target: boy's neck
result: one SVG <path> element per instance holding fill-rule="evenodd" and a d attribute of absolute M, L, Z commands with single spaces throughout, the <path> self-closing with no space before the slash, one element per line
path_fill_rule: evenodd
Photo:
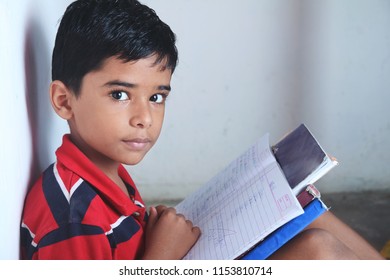
<path fill-rule="evenodd" d="M 78 138 L 71 134 L 70 137 L 72 141 L 85 156 L 88 157 L 91 162 L 102 172 L 109 178 L 129 197 L 129 194 L 125 185 L 121 177 L 119 176 L 118 171 L 120 164 L 119 162 L 112 161 L 112 160 L 98 153 L 91 148 Z"/>
<path fill-rule="evenodd" d="M 110 179 L 114 181 L 115 184 L 124 192 L 126 196 L 130 197 L 129 193 L 125 184 L 122 179 L 121 179 L 119 175 L 117 175 L 117 178 L 111 178 L 110 176 Z"/>
<path fill-rule="evenodd" d="M 92 160 L 93 163 L 108 177 L 128 196 L 129 196 L 129 194 L 125 184 L 122 179 L 119 175 L 118 173 L 118 169 L 120 164 L 118 163 L 107 166 L 106 164 L 102 165 L 99 164 L 99 163 Z"/>

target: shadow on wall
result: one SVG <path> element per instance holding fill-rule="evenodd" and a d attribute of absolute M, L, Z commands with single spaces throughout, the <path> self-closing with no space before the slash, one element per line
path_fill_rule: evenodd
<path fill-rule="evenodd" d="M 34 19 L 30 19 L 27 26 L 25 36 L 24 56 L 25 68 L 25 86 L 26 100 L 31 137 L 32 158 L 30 165 L 30 175 L 28 189 L 36 181 L 49 159 L 49 133 L 50 123 L 52 119 L 51 111 L 51 107 L 48 95 L 48 91 L 50 82 L 50 64 L 51 60 L 47 42 L 41 24 Z"/>

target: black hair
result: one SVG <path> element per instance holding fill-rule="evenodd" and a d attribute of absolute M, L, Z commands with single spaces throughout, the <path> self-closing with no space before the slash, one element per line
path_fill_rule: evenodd
<path fill-rule="evenodd" d="M 163 63 L 165 67 L 174 71 L 177 63 L 178 57 L 177 49 L 175 45 L 176 37 L 168 25 L 160 20 L 155 11 L 135 0 L 77 0 L 68 6 L 61 20 L 56 37 L 52 58 L 52 80 L 60 80 L 77 95 L 79 91 L 83 77 L 90 72 L 99 69 L 104 61 L 110 57 L 117 57 L 125 62 L 134 61 L 156 55 L 156 64 Z"/>

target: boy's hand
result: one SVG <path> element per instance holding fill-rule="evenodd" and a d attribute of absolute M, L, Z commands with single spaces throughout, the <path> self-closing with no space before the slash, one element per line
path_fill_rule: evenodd
<path fill-rule="evenodd" d="M 198 227 L 194 227 L 191 221 L 185 219 L 184 215 L 177 214 L 175 209 L 171 207 L 159 206 L 157 208 L 151 207 L 150 210 L 148 223 L 146 229 L 146 236 L 145 251 L 143 259 L 166 259 L 170 260 L 175 259 L 182 259 L 196 242 L 200 235 L 200 230 Z"/>

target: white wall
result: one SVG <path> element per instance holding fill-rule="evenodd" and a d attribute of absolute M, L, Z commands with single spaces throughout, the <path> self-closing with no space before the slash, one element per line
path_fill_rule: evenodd
<path fill-rule="evenodd" d="M 182 197 L 206 181 L 264 133 L 269 132 L 275 141 L 285 133 L 302 122 L 306 123 L 326 150 L 338 158 L 340 164 L 335 170 L 319 181 L 318 185 L 323 192 L 355 190 L 390 189 L 390 150 L 386 148 L 390 141 L 390 1 L 372 0 L 282 1 L 234 0 L 194 1 L 171 0 L 168 7 L 165 1 L 147 0 L 177 33 L 180 61 L 173 83 L 173 93 L 170 97 L 165 127 L 159 143 L 142 164 L 134 168 L 129 168 L 148 197 Z"/>
<path fill-rule="evenodd" d="M 55 117 L 51 110 L 48 100 L 48 86 L 50 82 L 50 65 L 51 53 L 58 20 L 66 6 L 66 1 L 34 0 L 23 1 L 7 0 L 0 0 L 0 139 L 0 210 L 2 214 L 0 221 L 0 238 L 4 241 L 0 242 L 0 259 L 17 259 L 19 255 L 19 227 L 24 197 L 30 181 L 35 180 L 39 173 L 53 158 L 52 154 L 55 146 L 60 143 L 57 134 L 65 130 L 66 126 Z"/>
<path fill-rule="evenodd" d="M 304 69 L 302 76 L 303 119 L 308 120 L 329 151 L 335 154 L 341 162 L 340 166 L 321 181 L 321 188 L 327 191 L 350 190 L 390 189 L 390 151 L 387 147 L 390 143 L 390 0 L 328 1 L 309 1 L 304 2 L 305 14 L 303 21 L 304 36 L 302 41 L 304 54 L 302 58 Z"/>
<path fill-rule="evenodd" d="M 371 189 L 390 189 L 390 173 L 387 167 L 390 157 L 390 121 L 388 109 L 390 102 L 390 1 L 376 0 L 326 0 L 322 1 L 298 0 L 247 0 L 243 1 L 223 0 L 200 1 L 196 0 L 145 0 L 177 33 L 180 61 L 172 82 L 173 90 L 168 102 L 166 120 L 160 141 L 140 165 L 128 168 L 146 199 L 181 198 L 201 185 L 266 132 L 270 132 L 272 142 L 300 123 L 305 122 L 314 133 L 326 150 L 339 158 L 340 165 L 317 184 L 323 192 Z M 71 0 L 52 1 L 48 0 L 0 0 L 0 210 L 3 215 L 0 221 L 0 239 L 7 242 L 0 242 L 0 259 L 18 259 L 19 222 L 26 188 L 54 158 L 54 151 L 60 143 L 62 134 L 68 131 L 67 125 L 52 112 L 47 97 L 47 89 L 50 82 L 50 59 L 59 18 Z"/>

